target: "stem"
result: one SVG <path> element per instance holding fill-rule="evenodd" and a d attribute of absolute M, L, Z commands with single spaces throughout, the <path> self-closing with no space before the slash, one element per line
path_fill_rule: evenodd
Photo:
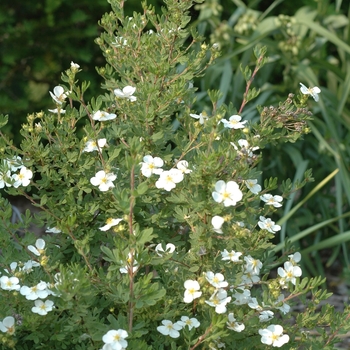
<path fill-rule="evenodd" d="M 135 250 L 131 248 L 130 253 L 130 259 L 128 272 L 129 276 L 129 295 L 128 310 L 129 308 L 128 317 L 128 321 L 129 333 L 133 332 L 132 331 L 133 325 L 133 320 L 134 298 L 134 273 L 133 269 L 134 265 L 134 256 Z M 129 217 L 129 228 L 130 240 L 133 236 L 133 209 L 135 201 L 134 191 L 135 185 L 135 175 L 134 171 L 136 167 L 133 165 L 131 169 L 130 180 L 130 184 L 131 194 L 130 198 Z"/>
<path fill-rule="evenodd" d="M 240 108 L 238 114 L 240 114 L 247 103 L 248 102 L 247 97 L 250 87 L 253 81 L 255 76 L 260 68 L 261 68 L 261 64 L 264 58 L 264 55 L 261 55 L 258 59 L 256 65 L 255 69 L 254 69 L 253 73 L 250 78 L 247 82 L 246 88 L 245 92 L 243 96 L 243 100 Z"/>
<path fill-rule="evenodd" d="M 194 346 L 189 349 L 192 350 L 199 346 L 205 339 L 208 334 L 211 331 L 212 325 L 211 323 L 210 325 L 207 329 L 204 334 L 199 337 L 197 342 Z"/>
<path fill-rule="evenodd" d="M 338 334 L 340 330 L 346 328 L 343 326 L 347 325 L 350 318 L 350 313 L 349 313 L 342 324 L 340 326 L 334 333 L 330 335 L 326 343 L 324 344 L 327 345 L 338 335 Z"/>

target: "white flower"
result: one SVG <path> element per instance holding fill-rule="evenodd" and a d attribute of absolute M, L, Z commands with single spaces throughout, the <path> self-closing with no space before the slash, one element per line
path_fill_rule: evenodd
<path fill-rule="evenodd" d="M 172 253 L 175 251 L 175 245 L 171 243 L 168 243 L 166 246 L 165 251 L 162 247 L 161 243 L 159 243 L 156 247 L 155 249 L 156 253 L 160 256 L 164 256 L 160 252 L 171 254 Z"/>
<path fill-rule="evenodd" d="M 281 205 L 283 204 L 279 203 L 283 201 L 283 197 L 282 197 L 278 195 L 272 196 L 274 195 L 269 194 L 265 194 L 261 196 L 260 195 L 260 199 L 266 203 L 268 205 L 272 205 L 276 208 L 283 206 Z"/>
<path fill-rule="evenodd" d="M 186 174 L 192 172 L 192 170 L 188 169 L 189 164 L 188 163 L 186 160 L 182 160 L 178 162 L 177 161 L 176 167 L 181 171 Z"/>
<path fill-rule="evenodd" d="M 266 311 L 261 311 L 259 317 L 259 321 L 261 322 L 265 322 L 269 321 L 274 317 L 274 313 L 273 312 L 269 310 L 264 310 Z"/>
<path fill-rule="evenodd" d="M 147 155 L 143 157 L 143 162 L 139 163 L 141 164 L 141 172 L 144 176 L 149 178 L 152 174 L 155 174 L 160 175 L 163 171 L 164 170 L 160 168 L 164 165 L 164 162 L 161 158 L 157 157 L 152 157 L 151 155 Z"/>
<path fill-rule="evenodd" d="M 276 302 L 275 301 L 275 308 L 279 310 L 284 314 L 287 314 L 290 310 L 290 305 L 289 305 L 286 303 L 284 303 L 284 298 L 285 300 L 284 294 L 280 294 Z M 277 305 L 281 303 L 282 302 L 283 302 L 282 306 L 276 306 Z"/>
<path fill-rule="evenodd" d="M 21 185 L 24 186 L 28 186 L 33 175 L 32 171 L 23 166 L 20 170 L 19 174 L 15 174 L 11 176 L 14 181 L 13 185 L 16 189 L 17 188 Z"/>
<path fill-rule="evenodd" d="M 27 300 L 35 300 L 39 298 L 41 299 L 45 299 L 50 293 L 48 289 L 47 288 L 47 283 L 42 281 L 37 284 L 37 285 L 32 287 L 22 286 L 19 293 L 26 297 Z"/>
<path fill-rule="evenodd" d="M 5 161 L 7 165 L 10 169 L 12 171 L 16 171 L 24 166 L 22 160 L 20 156 L 15 156 L 11 159 L 6 159 Z"/>
<path fill-rule="evenodd" d="M 271 345 L 274 347 L 280 347 L 289 342 L 289 336 L 286 334 L 283 335 L 283 327 L 279 325 L 271 325 L 264 329 L 259 329 L 259 334 L 262 336 L 261 341 L 264 344 Z"/>
<path fill-rule="evenodd" d="M 14 290 L 18 291 L 20 289 L 19 280 L 17 277 L 12 277 L 2 276 L 0 279 L 0 285 L 1 289 L 6 290 Z"/>
<path fill-rule="evenodd" d="M 238 288 L 236 292 L 232 295 L 235 299 L 233 302 L 235 305 L 243 305 L 248 304 L 249 301 L 250 303 L 251 298 L 251 294 L 249 289 L 246 289 Z"/>
<path fill-rule="evenodd" d="M 52 98 L 57 104 L 61 105 L 64 100 L 65 100 L 67 96 L 64 92 L 64 91 L 63 87 L 59 86 L 56 86 L 53 91 L 53 94 L 51 91 L 49 92 Z"/>
<path fill-rule="evenodd" d="M 255 179 L 247 179 L 249 180 L 245 180 L 244 182 L 247 187 L 253 194 L 258 194 L 261 190 L 261 186 L 256 182 L 259 180 Z"/>
<path fill-rule="evenodd" d="M 30 251 L 37 256 L 39 256 L 44 252 L 45 246 L 45 242 L 42 238 L 36 240 L 35 247 L 31 245 L 28 246 L 28 250 Z"/>
<path fill-rule="evenodd" d="M 235 129 L 239 129 L 244 128 L 244 124 L 248 121 L 242 121 L 241 123 L 241 116 L 237 115 L 233 115 L 229 118 L 229 122 L 225 119 L 221 119 L 221 121 L 224 125 L 225 128 Z"/>
<path fill-rule="evenodd" d="M 163 326 L 158 326 L 157 329 L 160 333 L 164 335 L 168 335 L 173 338 L 177 338 L 181 335 L 179 334 L 181 333 L 177 332 L 183 328 L 177 323 L 173 323 L 169 320 L 163 320 L 162 322 Z"/>
<path fill-rule="evenodd" d="M 128 342 L 124 339 L 128 337 L 128 332 L 122 329 L 117 329 L 119 330 L 109 330 L 102 338 L 103 342 L 106 344 L 110 345 L 112 350 L 120 350 L 124 349 L 128 346 Z"/>
<path fill-rule="evenodd" d="M 190 318 L 186 316 L 182 316 L 180 321 L 175 322 L 183 328 L 187 325 L 190 331 L 193 328 L 198 328 L 200 326 L 200 322 L 195 318 Z"/>
<path fill-rule="evenodd" d="M 213 340 L 213 343 L 209 343 L 209 345 L 208 345 L 210 350 L 214 350 L 221 349 L 227 348 L 226 347 L 225 343 L 221 342 L 221 340 L 220 336 L 217 340 Z"/>
<path fill-rule="evenodd" d="M 83 150 L 83 152 L 92 152 L 98 150 L 99 148 L 103 148 L 106 144 L 106 139 L 104 138 L 102 139 L 98 139 L 97 141 L 93 140 L 88 140 L 85 145 L 85 147 Z"/>
<path fill-rule="evenodd" d="M 228 329 L 233 330 L 237 332 L 240 332 L 244 330 L 245 329 L 245 325 L 242 323 L 236 322 L 236 320 L 233 313 L 229 313 L 228 316 L 228 322 L 226 322 L 227 326 Z"/>
<path fill-rule="evenodd" d="M 246 261 L 246 265 L 244 266 L 245 270 L 246 271 L 251 272 L 255 275 L 259 275 L 261 267 L 262 267 L 262 263 L 259 259 L 255 259 L 249 255 L 247 256 L 245 256 L 244 259 Z"/>
<path fill-rule="evenodd" d="M 27 273 L 29 273 L 33 271 L 33 267 L 37 267 L 40 266 L 40 263 L 32 260 L 28 260 L 24 265 L 22 268 L 22 272 L 23 271 Z"/>
<path fill-rule="evenodd" d="M 269 231 L 270 233 L 274 233 L 280 230 L 281 230 L 281 226 L 277 225 L 274 224 L 276 223 L 269 218 L 266 218 L 262 216 L 260 216 L 258 224 L 261 229 Z"/>
<path fill-rule="evenodd" d="M 11 274 L 15 274 L 16 268 L 18 267 L 18 263 L 17 262 L 13 262 L 11 263 L 10 264 L 10 271 L 9 273 L 8 269 L 4 269 L 6 273 Z"/>
<path fill-rule="evenodd" d="M 284 269 L 280 267 L 278 269 L 278 274 L 282 279 L 281 284 L 285 285 L 285 282 L 291 282 L 294 286 L 296 283 L 296 278 L 301 276 L 302 275 L 302 271 L 300 267 L 299 266 L 295 266 L 290 262 L 288 261 L 284 263 Z"/>
<path fill-rule="evenodd" d="M 300 90 L 303 94 L 310 95 L 313 97 L 316 102 L 320 101 L 319 100 L 319 96 L 318 95 L 321 91 L 319 87 L 316 86 L 312 88 L 307 88 L 304 84 L 300 83 L 301 87 L 300 86 Z"/>
<path fill-rule="evenodd" d="M 301 261 L 301 254 L 298 252 L 295 253 L 287 256 L 290 258 L 290 262 L 294 265 L 295 265 L 299 262 Z"/>
<path fill-rule="evenodd" d="M 241 284 L 245 286 L 249 286 L 251 287 L 254 283 L 258 283 L 260 281 L 260 277 L 259 276 L 254 274 L 250 271 L 244 271 L 244 273 L 242 276 Z"/>
<path fill-rule="evenodd" d="M 5 185 L 9 187 L 13 186 L 5 180 L 12 178 L 11 177 L 11 173 L 10 170 L 9 170 L 4 173 L 1 173 L 0 171 L 0 189 L 1 189 L 5 187 Z"/>
<path fill-rule="evenodd" d="M 238 201 L 242 199 L 243 195 L 238 185 L 235 181 L 230 181 L 226 183 L 222 180 L 220 180 L 216 182 L 215 186 L 215 190 L 216 191 L 212 192 L 212 196 L 215 201 L 219 203 L 223 202 L 225 207 L 230 206 L 235 206 Z"/>
<path fill-rule="evenodd" d="M 51 233 L 57 234 L 62 232 L 61 231 L 59 228 L 55 227 L 49 228 L 51 227 L 47 227 L 46 231 L 44 232 Z"/>
<path fill-rule="evenodd" d="M 100 228 L 98 228 L 102 231 L 106 231 L 110 229 L 112 227 L 117 225 L 123 220 L 122 218 L 118 219 L 108 218 L 106 221 L 106 225 Z"/>
<path fill-rule="evenodd" d="M 218 216 L 214 216 L 211 221 L 212 227 L 213 225 L 213 230 L 217 233 L 221 234 L 223 233 L 222 229 L 221 229 L 224 222 L 225 221 L 223 217 Z"/>
<path fill-rule="evenodd" d="M 251 298 L 249 303 L 248 301 L 248 306 L 253 309 L 260 311 L 262 310 L 262 308 L 259 304 L 256 298 L 255 297 L 253 298 Z"/>
<path fill-rule="evenodd" d="M 225 278 L 224 277 L 221 273 L 218 273 L 214 274 L 214 273 L 210 271 L 206 273 L 205 272 L 205 277 L 208 282 L 213 286 L 217 288 L 224 288 L 228 286 L 228 282 L 224 281 Z"/>
<path fill-rule="evenodd" d="M 222 260 L 229 260 L 233 262 L 238 262 L 240 261 L 239 258 L 242 254 L 241 252 L 236 252 L 232 250 L 231 252 L 228 252 L 225 248 L 223 252 L 221 252 L 222 258 Z"/>
<path fill-rule="evenodd" d="M 116 35 L 115 40 L 115 42 L 112 42 L 112 45 L 116 46 L 114 47 L 119 47 L 126 46 L 127 44 L 127 39 L 125 39 L 122 37 L 117 37 Z"/>
<path fill-rule="evenodd" d="M 209 301 L 204 302 L 211 306 L 215 308 L 215 312 L 219 314 L 225 313 L 227 309 L 226 308 L 226 304 L 231 301 L 231 297 L 227 297 L 227 291 L 223 289 L 219 289 L 210 297 Z"/>
<path fill-rule="evenodd" d="M 70 64 L 72 69 L 79 69 L 80 67 L 80 65 L 75 63 L 74 63 L 72 60 Z"/>
<path fill-rule="evenodd" d="M 138 99 L 134 96 L 132 96 L 136 90 L 136 88 L 131 86 L 127 86 L 122 89 L 124 90 L 116 89 L 114 91 L 114 93 L 117 98 L 125 98 L 132 102 L 136 101 Z"/>
<path fill-rule="evenodd" d="M 200 113 L 200 115 L 194 114 L 190 114 L 191 117 L 197 119 L 199 119 L 199 123 L 202 124 L 204 124 L 205 121 L 209 119 L 206 113 L 205 112 L 201 112 L 203 113 Z"/>
<path fill-rule="evenodd" d="M 158 180 L 155 184 L 157 188 L 161 189 L 165 189 L 166 191 L 170 191 L 177 186 L 176 185 L 176 184 L 182 181 L 184 177 L 182 171 L 173 168 L 168 171 L 164 171 L 160 173 L 160 176 Z"/>
<path fill-rule="evenodd" d="M 95 186 L 99 186 L 99 190 L 103 192 L 115 187 L 116 186 L 112 183 L 117 177 L 115 174 L 111 173 L 106 173 L 105 171 L 101 170 L 95 174 L 95 176 L 90 179 L 91 184 Z"/>
<path fill-rule="evenodd" d="M 112 120 L 116 118 L 116 114 L 98 110 L 98 111 L 93 114 L 92 119 L 98 121 L 103 121 Z"/>
<path fill-rule="evenodd" d="M 66 110 L 60 108 L 57 108 L 53 109 L 48 109 L 49 112 L 56 114 L 60 113 L 61 114 L 65 114 L 66 112 Z M 41 127 L 42 129 L 41 124 L 39 127 L 39 128 Z M 37 124 L 35 125 L 38 125 L 41 123 Z"/>
<path fill-rule="evenodd" d="M 198 282 L 194 280 L 186 280 L 184 283 L 185 290 L 184 295 L 184 302 L 187 303 L 191 303 L 194 299 L 199 298 L 202 294 L 202 292 L 198 290 L 200 290 L 200 286 Z"/>
<path fill-rule="evenodd" d="M 258 146 L 252 147 L 250 147 L 248 141 L 244 139 L 240 139 L 239 141 L 238 139 L 238 145 L 240 146 L 240 150 L 235 144 L 236 143 L 230 142 L 230 143 L 235 149 L 240 157 L 253 157 L 253 151 L 258 150 L 259 148 Z"/>
<path fill-rule="evenodd" d="M 46 300 L 44 303 L 42 300 L 35 300 L 35 305 L 36 306 L 32 307 L 31 311 L 40 315 L 45 315 L 52 310 L 54 306 L 54 302 L 50 300 Z"/>
<path fill-rule="evenodd" d="M 2 322 L 0 322 L 0 330 L 5 333 L 9 333 L 7 334 L 12 335 L 15 333 L 15 321 L 14 317 L 10 316 L 8 316 L 4 318 Z"/>
<path fill-rule="evenodd" d="M 137 260 L 134 257 L 133 253 L 129 252 L 127 260 L 127 264 L 126 266 L 119 269 L 120 273 L 124 274 L 128 274 L 130 269 L 131 269 L 131 262 L 132 264 L 132 273 L 135 273 L 138 269 L 139 268 Z M 124 263 L 122 260 L 121 263 Z"/>

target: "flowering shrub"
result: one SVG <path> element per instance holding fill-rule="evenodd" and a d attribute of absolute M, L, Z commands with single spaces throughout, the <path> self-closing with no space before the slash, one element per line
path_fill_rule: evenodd
<path fill-rule="evenodd" d="M 282 346 L 286 349 L 312 348 L 318 346 L 331 349 L 339 332 L 346 329 L 347 314 L 336 314 L 328 304 L 316 315 L 316 306 L 330 294 L 320 289 L 322 278 L 302 278 L 301 256 L 287 243 L 283 256 L 275 256 L 272 240 L 281 227 L 272 220 L 290 194 L 312 180 L 310 170 L 305 175 L 305 180 L 292 187 L 290 180 L 278 185 L 277 179 L 271 179 L 260 185 L 258 165 L 265 145 L 280 142 L 294 142 L 308 131 L 306 121 L 311 117 L 305 106 L 310 93 L 317 101 L 319 89 L 302 87 L 297 96 L 291 94 L 277 107 L 260 107 L 260 123 L 244 121 L 244 106 L 259 93 L 251 87 L 254 77 L 265 62 L 265 47 L 255 48 L 256 64 L 254 71 L 242 70 L 248 86 L 240 108 L 218 104 L 220 92 L 208 91 L 213 105 L 206 111 L 194 111 L 195 91 L 192 81 L 220 56 L 216 46 L 208 47 L 193 29 L 187 27 L 190 18 L 186 14 L 193 2 L 169 0 L 161 16 L 154 14 L 154 8 L 145 6 L 144 13 L 128 18 L 123 15 L 123 1 L 110 1 L 113 11 L 102 18 L 101 23 L 105 31 L 97 41 L 108 63 L 98 70 L 104 80 L 105 93 L 89 101 L 83 100 L 88 83 L 78 83 L 79 65 L 75 63 L 61 76 L 64 83 L 50 91 L 55 109 L 29 115 L 22 129 L 23 141 L 19 150 L 3 134 L 0 142 L 3 152 L 0 168 L 0 187 L 10 195 L 23 195 L 43 211 L 33 219 L 28 211 L 20 223 L 11 223 L 11 207 L 6 199 L 1 198 L 1 263 L 0 292 L 4 302 L 0 308 L 1 341 L 4 348 L 43 349 L 215 349 L 219 348 L 260 349 Z M 38 238 L 27 229 L 32 221 L 47 228 L 48 234 Z M 306 302 L 305 312 L 293 315 L 291 305 Z M 1 116 L 0 125 L 6 125 L 7 117 Z M 328 327 L 328 332 L 320 332 L 321 327 Z"/>

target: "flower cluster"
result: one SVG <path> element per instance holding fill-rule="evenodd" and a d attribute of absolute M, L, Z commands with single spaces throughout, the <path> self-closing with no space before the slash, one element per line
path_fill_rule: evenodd
<path fill-rule="evenodd" d="M 31 286 L 21 285 L 18 276 L 31 273 L 35 267 L 39 267 L 40 263 L 30 260 L 25 263 L 20 265 L 16 262 L 10 263 L 10 270 L 5 269 L 6 275 L 0 276 L 0 287 L 2 290 L 13 291 L 17 291 L 28 300 L 34 301 L 34 305 L 31 309 L 32 312 L 43 316 L 54 309 L 54 302 L 50 300 L 42 301 L 46 298 L 51 295 L 57 296 L 51 289 L 51 285 L 45 281 L 41 281 L 35 285 Z M 37 239 L 35 246 L 31 245 L 27 246 L 28 250 L 38 257 L 44 254 L 45 250 L 45 241 L 42 239 Z M 12 327 L 14 322 L 9 318 L 5 318 L 3 322 L 3 328 L 0 324 L 0 328 L 3 332 L 4 327 Z"/>
<path fill-rule="evenodd" d="M 240 259 L 243 253 L 234 251 L 229 252 L 225 249 L 221 254 L 222 260 L 242 266 L 243 276 L 237 280 L 227 281 L 221 272 L 217 273 L 210 271 L 203 274 L 205 277 L 200 279 L 200 283 L 195 280 L 186 280 L 184 283 L 185 290 L 183 300 L 186 303 L 192 303 L 196 299 L 203 298 L 204 303 L 214 308 L 216 314 L 227 314 L 227 328 L 236 332 L 243 332 L 245 329 L 245 325 L 241 320 L 237 320 L 232 310 L 234 305 L 242 307 L 246 304 L 247 310 L 255 310 L 259 322 L 262 323 L 271 321 L 276 316 L 272 310 L 278 310 L 284 314 L 290 312 L 290 306 L 284 302 L 285 297 L 281 292 L 271 305 L 267 305 L 263 302 L 259 302 L 258 297 L 252 295 L 251 288 L 255 285 L 259 284 L 260 279 L 259 275 L 262 268 L 262 263 L 259 259 L 255 259 L 249 255 L 243 257 L 244 262 Z M 277 347 L 281 346 L 289 341 L 289 336 L 283 333 L 283 327 L 279 325 L 271 325 L 266 328 L 258 330 L 263 344 L 271 345 Z M 301 274 L 301 270 L 297 263 L 301 260 L 301 256 L 298 252 L 289 256 L 289 261 L 285 262 L 284 269 L 280 268 L 278 270 L 279 277 L 277 279 L 283 288 L 287 282 L 295 283 L 293 276 L 288 274 L 292 265 L 295 269 L 293 273 Z M 179 330 L 181 329 L 178 323 L 173 323 L 168 320 L 164 320 L 158 330 L 163 334 L 175 338 L 180 337 Z M 214 288 L 214 292 L 210 295 L 208 300 L 205 295 L 210 288 Z M 210 287 L 206 286 L 202 292 L 201 285 L 206 281 Z M 204 305 L 200 301 L 197 305 Z"/>
<path fill-rule="evenodd" d="M 188 162 L 184 160 L 179 161 L 176 163 L 176 167 L 169 170 L 163 170 L 164 161 L 158 157 L 152 157 L 151 155 L 147 155 L 143 157 L 143 162 L 141 162 L 141 173 L 146 177 L 151 177 L 152 174 L 159 175 L 159 179 L 157 180 L 155 184 L 157 188 L 167 190 L 165 191 L 170 191 L 176 187 L 176 184 L 180 183 L 184 178 L 184 174 L 192 173 L 192 170 L 188 169 Z"/>
<path fill-rule="evenodd" d="M 187 316 L 182 316 L 180 320 L 174 323 L 172 321 L 168 320 L 164 320 L 162 321 L 162 325 L 157 327 L 157 329 L 160 333 L 164 335 L 168 335 L 172 338 L 177 338 L 180 336 L 180 332 L 178 332 L 187 326 L 190 331 L 193 328 L 197 328 L 200 326 L 200 322 L 195 318 L 190 318 Z"/>
<path fill-rule="evenodd" d="M 7 159 L 3 160 L 0 169 L 0 189 L 5 187 L 9 187 L 13 186 L 13 187 L 17 188 L 21 186 L 25 187 L 29 185 L 33 175 L 32 171 L 25 167 L 22 160 L 20 156 L 16 156 L 11 159 Z"/>

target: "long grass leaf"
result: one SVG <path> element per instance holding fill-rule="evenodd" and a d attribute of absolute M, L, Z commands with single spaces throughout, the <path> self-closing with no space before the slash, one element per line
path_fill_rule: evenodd
<path fill-rule="evenodd" d="M 310 29 L 322 36 L 334 44 L 339 48 L 345 51 L 349 54 L 350 54 L 350 46 L 334 34 L 319 24 L 315 22 L 302 18 L 298 18 L 298 23 L 306 26 Z"/>
<path fill-rule="evenodd" d="M 285 222 L 305 203 L 316 193 L 327 183 L 338 173 L 339 169 L 336 169 L 324 179 L 316 186 L 313 189 L 313 190 L 285 215 L 278 221 L 278 224 L 281 225 Z"/>
<path fill-rule="evenodd" d="M 302 251 L 303 254 L 309 253 L 309 252 L 318 250 L 328 248 L 350 241 L 350 230 L 345 232 L 344 232 L 335 236 L 333 236 L 327 239 L 323 240 L 317 244 L 311 246 L 303 250 Z"/>
<path fill-rule="evenodd" d="M 333 219 L 326 220 L 318 224 L 312 226 L 300 232 L 292 237 L 289 238 L 289 241 L 293 243 L 298 241 L 312 233 L 335 222 L 341 218 L 343 218 L 350 217 L 350 212 L 347 212 L 339 217 L 331 218 Z M 281 251 L 284 247 L 285 243 L 281 242 L 274 247 L 273 250 L 275 252 Z"/>

